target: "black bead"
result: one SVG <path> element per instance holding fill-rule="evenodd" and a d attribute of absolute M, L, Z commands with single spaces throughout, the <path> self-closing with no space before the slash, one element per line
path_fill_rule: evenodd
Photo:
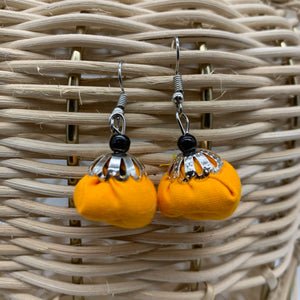
<path fill-rule="evenodd" d="M 196 138 L 193 135 L 187 134 L 183 135 L 178 139 L 178 140 L 177 144 L 179 148 L 183 153 L 185 156 L 194 154 L 196 151 L 197 146 L 197 142 Z"/>
<path fill-rule="evenodd" d="M 113 153 L 125 153 L 129 150 L 130 146 L 130 139 L 125 135 L 120 134 L 116 134 L 112 136 L 109 143 L 111 150 L 115 152 Z"/>

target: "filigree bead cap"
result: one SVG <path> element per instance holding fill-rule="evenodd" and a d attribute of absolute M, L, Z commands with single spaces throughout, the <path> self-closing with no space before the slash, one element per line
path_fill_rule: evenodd
<path fill-rule="evenodd" d="M 110 147 L 114 152 L 100 156 L 96 158 L 89 168 L 89 176 L 97 175 L 101 179 L 109 180 L 109 178 L 113 176 L 115 178 L 119 181 L 124 181 L 128 180 L 131 176 L 133 179 L 138 180 L 145 174 L 145 168 L 143 164 L 135 157 L 126 153 L 129 149 L 130 145 L 130 139 L 126 136 L 122 134 L 116 134 L 111 137 L 110 142 Z"/>
<path fill-rule="evenodd" d="M 178 146 L 182 153 L 178 155 L 173 161 L 170 166 L 168 173 L 170 178 L 177 179 L 175 178 L 185 181 L 189 181 L 193 178 L 200 179 L 207 177 L 211 173 L 215 174 L 221 170 L 223 163 L 220 157 L 213 152 L 209 150 L 203 149 L 196 151 L 197 142 L 195 137 L 189 134 L 185 134 L 179 138 L 178 142 Z"/>

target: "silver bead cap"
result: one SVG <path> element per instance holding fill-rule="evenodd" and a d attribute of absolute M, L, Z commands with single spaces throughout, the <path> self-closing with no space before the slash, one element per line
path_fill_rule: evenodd
<path fill-rule="evenodd" d="M 146 174 L 144 165 L 135 157 L 128 154 L 119 154 L 111 153 L 100 156 L 94 160 L 94 162 L 90 165 L 89 170 L 89 175 L 92 176 L 97 175 L 101 179 L 105 179 L 106 182 L 109 178 L 113 177 L 119 181 L 124 181 L 129 180 L 130 176 L 136 180 L 139 180 L 142 176 Z"/>
<path fill-rule="evenodd" d="M 220 171 L 223 165 L 221 158 L 213 152 L 205 149 L 200 149 L 199 151 L 193 154 L 184 156 L 183 153 L 179 154 L 173 161 L 170 166 L 168 171 L 170 179 L 177 179 L 188 182 L 193 178 L 198 179 L 202 179 L 208 177 L 210 173 L 214 174 Z M 196 169 L 195 163 L 198 162 L 203 172 L 199 174 Z M 184 171 L 184 177 L 183 175 L 182 167 Z"/>

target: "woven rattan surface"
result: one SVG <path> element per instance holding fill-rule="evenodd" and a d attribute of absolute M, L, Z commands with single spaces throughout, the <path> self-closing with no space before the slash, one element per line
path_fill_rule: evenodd
<path fill-rule="evenodd" d="M 283 286 L 288 286 L 297 262 L 296 249 L 299 236 L 300 156 L 299 144 L 300 130 L 297 125 L 300 108 L 296 106 L 300 92 L 296 77 L 300 75 L 300 55 L 297 11 L 300 7 L 299 3 L 279 1 L 275 3 L 252 0 L 192 0 L 126 0 L 122 1 L 88 0 L 45 1 L 31 0 L 2 0 L 0 14 L 0 108 L 0 153 L 1 159 L 0 214 L 2 223 L 0 227 L 0 296 L 4 299 L 88 299 L 168 299 L 172 300 L 227 299 L 285 299 Z M 120 92 L 117 75 L 119 61 L 123 60 L 124 86 L 129 99 L 126 110 L 127 134 L 132 140 L 131 152 L 143 161 L 152 180 L 157 184 L 175 152 L 180 131 L 176 122 L 174 105 L 171 100 L 176 53 L 170 44 L 177 34 L 181 43 L 180 65 L 185 95 L 184 110 L 191 120 L 191 132 L 200 141 L 212 141 L 213 150 L 236 167 L 242 180 L 242 201 L 232 217 L 219 222 L 164 218 L 158 211 L 151 225 L 141 229 L 128 230 L 84 220 L 67 204 L 75 188 L 66 179 L 81 178 L 87 171 L 87 165 L 100 154 L 108 152 L 109 129 L 108 117 L 116 103 Z M 66 124 L 79 125 L 79 144 L 66 144 Z M 213 129 L 201 129 L 201 116 L 205 113 L 213 113 Z M 67 99 L 79 101 L 79 112 L 66 112 Z M 72 156 L 80 158 L 80 166 L 67 166 L 66 159 Z M 212 90 L 212 101 L 201 101 L 204 89 Z M 79 85 L 70 85 L 70 76 L 80 78 Z M 81 53 L 81 60 L 70 59 L 75 50 Z M 202 74 L 201 70 L 209 64 L 211 74 Z M 205 45 L 207 50 L 199 51 L 201 45 Z"/>

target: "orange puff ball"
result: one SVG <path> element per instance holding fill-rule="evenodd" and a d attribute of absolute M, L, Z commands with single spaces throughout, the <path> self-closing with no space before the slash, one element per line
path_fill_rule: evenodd
<path fill-rule="evenodd" d="M 181 181 L 177 179 L 170 179 L 168 173 L 165 174 L 161 180 L 158 189 L 158 202 L 159 208 L 163 215 L 170 217 L 178 217 L 182 216 L 189 219 L 198 220 L 219 220 L 227 218 L 232 215 L 237 207 L 241 197 L 241 185 L 240 180 L 236 171 L 228 162 L 224 161 L 224 164 L 221 170 L 215 174 L 209 174 L 209 176 L 203 179 L 199 179 L 193 178 L 188 182 Z"/>
<path fill-rule="evenodd" d="M 86 175 L 80 180 L 76 186 L 74 194 L 74 202 L 77 209 L 80 214 L 87 219 L 104 222 L 113 225 L 124 228 L 139 228 L 148 225 L 151 221 L 156 211 L 157 205 L 157 195 L 154 185 L 148 177 L 144 176 L 140 179 L 136 181 L 131 177 L 125 181 L 119 181 L 112 177 L 106 181 L 96 176 L 92 176 Z"/>

